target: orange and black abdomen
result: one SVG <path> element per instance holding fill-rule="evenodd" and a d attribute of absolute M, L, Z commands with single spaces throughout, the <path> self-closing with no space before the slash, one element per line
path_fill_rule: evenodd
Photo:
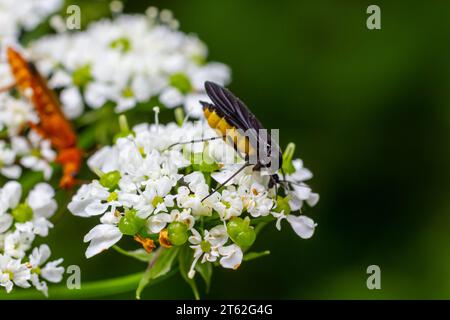
<path fill-rule="evenodd" d="M 239 130 L 234 126 L 230 125 L 228 121 L 223 116 L 219 115 L 215 109 L 212 105 L 204 105 L 203 109 L 204 115 L 210 127 L 216 130 L 218 134 L 222 136 L 225 142 L 229 143 L 234 147 L 236 151 L 248 156 L 255 154 L 255 149 L 250 143 L 249 139 L 245 136 L 241 130 Z"/>

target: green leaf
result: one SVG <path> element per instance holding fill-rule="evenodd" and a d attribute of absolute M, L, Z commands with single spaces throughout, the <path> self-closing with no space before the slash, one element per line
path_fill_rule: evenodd
<path fill-rule="evenodd" d="M 211 280 L 213 271 L 213 267 L 211 263 L 207 262 L 202 264 L 200 263 L 198 263 L 195 268 L 196 270 L 200 275 L 203 279 L 206 285 L 206 292 L 208 293 L 210 289 Z"/>
<path fill-rule="evenodd" d="M 154 279 L 163 275 L 169 272 L 171 268 L 173 262 L 177 256 L 179 252 L 179 248 L 175 247 L 171 247 L 173 248 L 163 250 L 159 255 L 151 270 L 152 279 Z"/>
<path fill-rule="evenodd" d="M 142 248 L 131 251 L 128 251 L 123 249 L 116 245 L 112 247 L 118 252 L 126 256 L 135 258 L 136 259 L 140 261 L 147 262 L 149 262 L 152 258 L 154 254 L 154 252 L 150 253 L 148 253 Z"/>
<path fill-rule="evenodd" d="M 256 259 L 270 254 L 270 251 L 268 250 L 261 252 L 251 252 L 244 255 L 243 259 L 244 261 L 248 261 Z"/>
<path fill-rule="evenodd" d="M 190 268 L 193 258 L 192 250 L 187 246 L 185 246 L 181 248 L 179 256 L 179 265 L 180 273 L 185 281 L 188 283 L 192 290 L 196 300 L 199 300 L 200 298 L 196 283 L 194 279 L 190 279 L 188 276 L 188 272 Z"/>
<path fill-rule="evenodd" d="M 168 273 L 171 269 L 174 260 L 179 252 L 179 248 L 175 247 L 168 249 L 163 249 L 161 246 L 158 251 L 154 253 L 153 257 L 150 261 L 147 269 L 143 275 L 140 281 L 136 291 L 136 298 L 139 299 L 142 291 L 151 281 L 153 279 L 155 279 Z"/>

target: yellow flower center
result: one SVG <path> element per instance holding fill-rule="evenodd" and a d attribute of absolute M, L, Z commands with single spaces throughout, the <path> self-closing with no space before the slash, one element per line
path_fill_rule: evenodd
<path fill-rule="evenodd" d="M 164 202 L 164 199 L 162 197 L 158 196 L 156 196 L 152 201 L 152 203 L 153 207 L 157 207 L 157 205 Z"/>
<path fill-rule="evenodd" d="M 115 192 L 111 192 L 107 199 L 108 202 L 115 201 L 118 199 L 118 194 Z"/>

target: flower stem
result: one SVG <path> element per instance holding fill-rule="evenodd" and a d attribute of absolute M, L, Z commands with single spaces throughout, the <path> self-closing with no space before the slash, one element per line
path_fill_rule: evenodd
<path fill-rule="evenodd" d="M 116 278 L 90 282 L 81 285 L 81 289 L 69 289 L 64 285 L 49 288 L 49 298 L 61 300 L 68 299 L 85 299 L 105 297 L 123 293 L 130 292 L 135 290 L 143 274 L 142 272 Z M 15 300 L 38 299 L 45 299 L 45 297 L 40 291 L 30 291 L 31 289 L 22 290 L 5 295 L 0 295 L 0 300 Z M 178 268 L 175 268 L 167 274 L 156 279 L 149 284 L 149 286 L 156 284 L 172 276 L 178 272 Z"/>

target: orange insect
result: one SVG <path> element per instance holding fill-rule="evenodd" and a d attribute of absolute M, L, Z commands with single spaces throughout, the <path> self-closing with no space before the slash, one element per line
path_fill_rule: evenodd
<path fill-rule="evenodd" d="M 30 99 L 40 119 L 39 124 L 31 123 L 29 125 L 39 133 L 42 137 L 50 140 L 53 147 L 57 150 L 58 154 L 56 162 L 61 164 L 63 168 L 63 175 L 60 181 L 60 187 L 67 189 L 72 188 L 77 182 L 75 178 L 80 168 L 82 159 L 83 151 L 76 147 L 77 139 L 76 135 L 70 123 L 64 116 L 61 110 L 60 105 L 53 91 L 49 89 L 44 79 L 39 73 L 33 63 L 29 62 L 18 52 L 11 47 L 7 47 L 7 56 L 10 67 L 15 80 L 15 85 L 20 93 Z"/>

